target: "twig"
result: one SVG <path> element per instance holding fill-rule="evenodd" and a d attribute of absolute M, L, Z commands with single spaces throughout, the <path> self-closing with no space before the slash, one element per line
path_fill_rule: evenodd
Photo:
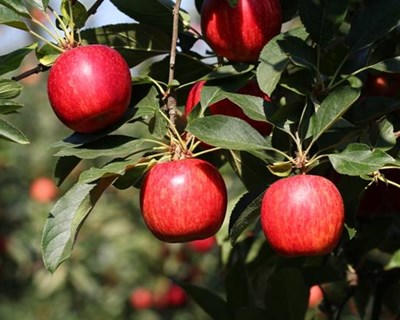
<path fill-rule="evenodd" d="M 11 79 L 15 81 L 19 81 L 34 74 L 39 74 L 37 73 L 43 72 L 49 69 L 50 67 L 42 64 L 38 64 L 35 68 L 29 70 L 19 75 L 12 77 Z"/>
<path fill-rule="evenodd" d="M 88 16 L 95 14 L 100 6 L 104 1 L 105 0 L 98 0 L 92 5 L 93 6 L 89 8 L 87 12 Z"/>

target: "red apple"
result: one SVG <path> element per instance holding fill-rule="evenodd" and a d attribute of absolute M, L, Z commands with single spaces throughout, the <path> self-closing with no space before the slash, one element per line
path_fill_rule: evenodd
<path fill-rule="evenodd" d="M 322 301 L 324 297 L 323 292 L 320 287 L 319 285 L 315 285 L 311 287 L 309 291 L 309 298 L 308 307 L 310 308 L 314 308 L 318 306 Z"/>
<path fill-rule="evenodd" d="M 115 49 L 102 45 L 89 45 L 69 49 L 60 55 L 50 70 L 47 89 L 50 103 L 58 118 L 68 127 L 80 133 L 91 133 L 105 128 L 121 119 L 129 106 L 131 95 L 131 79 L 129 67 L 124 59 Z"/>
<path fill-rule="evenodd" d="M 381 181 L 376 182 L 371 185 L 366 189 L 361 198 L 358 210 L 357 215 L 361 217 L 370 217 L 379 215 L 392 214 L 396 214 L 400 213 L 400 188 L 386 183 Z M 395 182 L 400 184 L 400 170 L 395 169 L 391 169 L 382 171 L 384 175 L 387 179 Z"/>
<path fill-rule="evenodd" d="M 153 296 L 152 292 L 148 289 L 143 287 L 138 287 L 131 293 L 129 301 L 130 301 L 131 306 L 135 309 L 140 310 L 147 309 L 151 307 L 153 303 Z"/>
<path fill-rule="evenodd" d="M 215 234 L 220 228 L 224 220 L 227 204 L 227 193 L 224 181 L 217 169 L 209 163 L 199 159 L 190 158 L 175 161 L 160 163 L 154 166 L 145 176 L 140 193 L 140 201 L 141 211 L 145 222 L 154 235 L 160 240 L 168 242 L 183 242 L 206 238 Z"/>
<path fill-rule="evenodd" d="M 189 248 L 196 252 L 203 253 L 207 252 L 213 249 L 216 244 L 216 237 L 214 236 L 208 238 L 199 240 L 195 240 L 188 243 Z"/>
<path fill-rule="evenodd" d="M 257 62 L 261 51 L 266 43 L 272 38 L 280 32 L 282 21 L 282 14 L 279 0 L 238 0 L 237 6 L 232 8 L 226 0 L 205 0 L 202 7 L 201 16 L 201 24 L 203 36 L 217 55 L 222 56 L 232 61 L 250 63 Z"/>
<path fill-rule="evenodd" d="M 367 78 L 366 85 L 366 94 L 369 96 L 377 96 L 394 97 L 398 95 L 400 90 L 400 74 L 381 73 L 379 74 L 369 74 Z"/>
<path fill-rule="evenodd" d="M 278 180 L 267 189 L 263 198 L 261 210 L 261 222 L 264 233 L 271 247 L 279 254 L 285 256 L 306 256 L 323 255 L 332 251 L 340 239 L 344 223 L 344 204 L 340 193 L 333 183 L 322 176 L 310 175 L 297 175 Z"/>
<path fill-rule="evenodd" d="M 186 292 L 179 286 L 175 284 L 172 284 L 169 288 L 166 294 L 167 296 L 168 305 L 175 308 L 184 306 L 186 304 L 187 298 Z"/>
<path fill-rule="evenodd" d="M 31 184 L 29 192 L 30 193 L 30 197 L 34 200 L 41 203 L 48 203 L 52 201 L 57 197 L 58 193 L 58 189 L 55 184 L 53 180 L 47 177 L 37 177 Z"/>
<path fill-rule="evenodd" d="M 219 114 L 224 115 L 240 118 L 248 123 L 265 136 L 270 134 L 272 129 L 272 125 L 266 122 L 254 120 L 245 115 L 245 114 L 240 107 L 236 105 L 228 99 L 225 99 L 212 104 L 209 106 L 211 114 L 215 115 Z M 201 91 L 207 81 L 199 81 L 192 87 L 189 93 L 186 103 L 184 112 L 186 116 L 190 113 L 195 106 L 200 102 L 201 98 Z M 243 94 L 250 95 L 262 98 L 268 102 L 272 100 L 264 93 L 260 89 L 256 81 L 252 80 L 243 87 L 239 89 L 237 93 Z"/>

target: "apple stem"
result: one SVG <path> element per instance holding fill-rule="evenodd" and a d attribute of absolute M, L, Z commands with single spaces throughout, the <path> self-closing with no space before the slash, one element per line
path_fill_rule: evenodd
<path fill-rule="evenodd" d="M 219 150 L 223 149 L 219 147 L 215 147 L 210 149 L 209 149 L 193 154 L 193 157 L 197 157 L 205 154 Z"/>
<path fill-rule="evenodd" d="M 42 64 L 38 64 L 36 67 L 27 71 L 22 73 L 22 74 L 12 77 L 11 79 L 15 81 L 19 81 L 34 74 L 37 74 L 44 71 L 48 70 L 51 67 L 46 66 Z"/>
<path fill-rule="evenodd" d="M 61 52 L 61 54 L 65 50 L 56 45 L 50 42 L 39 34 L 32 30 L 29 30 L 29 34 L 30 33 L 37 38 L 48 44 L 55 49 Z"/>

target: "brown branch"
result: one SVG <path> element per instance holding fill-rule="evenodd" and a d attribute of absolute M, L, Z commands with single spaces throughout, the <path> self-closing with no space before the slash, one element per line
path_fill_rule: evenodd
<path fill-rule="evenodd" d="M 28 70 L 19 75 L 12 77 L 11 79 L 15 81 L 19 81 L 30 76 L 34 74 L 39 74 L 37 73 L 43 72 L 51 68 L 42 64 L 38 64 L 35 68 Z"/>

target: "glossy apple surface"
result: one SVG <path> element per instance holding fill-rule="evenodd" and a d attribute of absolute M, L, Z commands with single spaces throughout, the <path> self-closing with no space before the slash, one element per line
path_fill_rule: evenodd
<path fill-rule="evenodd" d="M 228 1 L 214 0 L 205 0 L 202 7 L 201 16 L 201 24 L 203 36 L 217 55 L 222 56 L 232 61 L 252 63 L 257 61 L 261 51 L 266 43 L 272 38 L 280 32 L 282 21 L 282 14 L 279 0 L 239 0 L 236 7 L 232 8 Z"/>
<path fill-rule="evenodd" d="M 121 119 L 129 106 L 131 95 L 131 77 L 129 68 L 125 60 L 115 49 L 102 45 L 90 45 L 73 48 L 60 55 L 50 70 L 49 75 L 47 89 L 50 103 L 57 117 L 69 128 L 79 133 L 91 133 L 105 128 Z"/>
<path fill-rule="evenodd" d="M 160 163 L 154 166 L 146 175 L 142 184 L 140 195 L 141 211 L 145 222 L 154 235 L 160 240 L 168 242 L 184 242 L 207 238 L 213 235 L 220 229 L 225 216 L 227 204 L 227 193 L 224 181 L 217 169 L 208 162 L 198 159 L 185 159 L 175 161 Z"/>
<path fill-rule="evenodd" d="M 261 222 L 264 233 L 271 247 L 279 254 L 285 256 L 310 256 L 327 254 L 334 249 L 341 237 L 344 221 L 344 204 L 340 193 L 333 183 L 322 176 L 310 175 L 297 175 L 277 180 L 266 191 L 262 201 L 261 214 Z"/>
<path fill-rule="evenodd" d="M 211 114 L 215 115 L 220 114 L 239 118 L 247 122 L 261 134 L 265 136 L 270 134 L 272 130 L 272 125 L 266 122 L 261 121 L 257 121 L 250 118 L 243 112 L 241 108 L 229 100 L 225 99 L 210 105 L 209 107 Z M 190 113 L 193 108 L 200 102 L 201 98 L 201 91 L 204 86 L 206 82 L 204 81 L 199 81 L 192 87 L 189 93 L 185 106 L 184 112 L 186 116 Z M 252 80 L 243 87 L 239 89 L 237 93 L 249 95 L 258 97 L 262 98 L 267 102 L 271 101 L 268 95 L 262 92 L 258 85 L 256 81 Z"/>
<path fill-rule="evenodd" d="M 53 180 L 47 177 L 38 177 L 31 183 L 29 192 L 30 194 L 31 199 L 41 203 L 47 203 L 52 201 L 57 197 L 58 193 L 58 189 Z"/>
<path fill-rule="evenodd" d="M 308 307 L 310 308 L 314 308 L 318 306 L 322 301 L 324 296 L 322 291 L 319 285 L 315 285 L 311 287 L 309 291 L 309 298 Z"/>

